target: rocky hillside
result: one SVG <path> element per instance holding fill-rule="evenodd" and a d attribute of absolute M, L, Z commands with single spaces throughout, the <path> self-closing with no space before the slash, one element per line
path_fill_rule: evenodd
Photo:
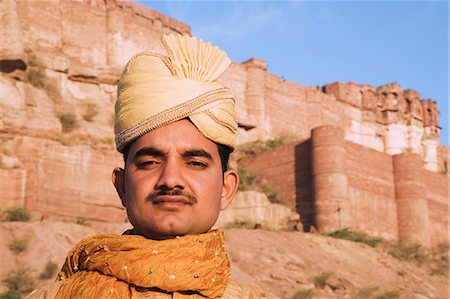
<path fill-rule="evenodd" d="M 412 262 L 398 260 L 380 249 L 370 247 L 364 244 L 317 235 L 297 232 L 280 232 L 260 230 L 236 229 L 225 230 L 228 251 L 232 264 L 233 276 L 241 282 L 271 291 L 282 298 L 412 298 L 420 299 L 431 298 L 449 298 L 448 275 L 445 261 L 441 260 L 440 268 L 433 268 L 425 261 L 421 267 Z M 37 287 L 48 284 L 63 261 L 66 253 L 77 241 L 86 236 L 101 232 L 121 232 L 127 228 L 128 224 L 118 224 L 84 223 L 80 224 L 45 221 L 41 222 L 0 222 L 0 274 L 4 281 L 11 277 L 11 270 L 22 275 L 18 280 L 24 290 L 31 286 L 27 274 L 35 279 Z M 0 293 L 7 291 L 7 284 L 3 283 Z"/>

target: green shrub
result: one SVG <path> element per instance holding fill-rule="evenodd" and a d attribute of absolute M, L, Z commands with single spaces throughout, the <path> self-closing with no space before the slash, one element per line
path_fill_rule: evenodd
<path fill-rule="evenodd" d="M 41 66 L 35 67 L 36 66 L 31 66 L 27 68 L 27 78 L 30 83 L 34 86 L 39 88 L 43 88 L 46 84 L 47 78 L 46 71 L 45 67 Z"/>
<path fill-rule="evenodd" d="M 266 184 L 262 186 L 261 191 L 266 194 L 267 197 L 271 203 L 281 203 L 281 200 L 278 192 L 271 189 L 269 185 Z"/>
<path fill-rule="evenodd" d="M 365 299 L 372 298 L 376 292 L 377 292 L 379 288 L 376 286 L 371 286 L 367 287 L 360 289 L 356 295 L 356 298 L 359 299 Z"/>
<path fill-rule="evenodd" d="M 254 229 L 258 227 L 261 229 L 271 231 L 275 229 L 272 227 L 267 223 L 266 222 L 262 223 L 258 223 L 250 221 L 234 221 L 236 222 L 228 223 L 225 225 L 224 226 L 225 229 L 231 229 L 235 228 L 242 229 Z"/>
<path fill-rule="evenodd" d="M 423 248 L 421 245 L 405 241 L 401 241 L 396 243 L 386 243 L 385 246 L 387 253 L 400 260 L 412 262 L 419 266 L 425 266 L 431 275 L 442 275 L 447 276 L 449 270 L 448 243 L 443 243 L 430 248 Z"/>
<path fill-rule="evenodd" d="M 29 240 L 24 238 L 14 238 L 10 244 L 8 246 L 11 251 L 17 254 L 21 253 L 27 250 L 29 244 Z"/>
<path fill-rule="evenodd" d="M 94 103 L 90 102 L 89 102 L 84 105 L 84 111 L 82 116 L 84 120 L 89 121 L 87 122 L 92 122 L 94 119 L 98 114 L 100 110 L 98 105 Z"/>
<path fill-rule="evenodd" d="M 6 210 L 2 212 L 1 219 L 2 221 L 13 222 L 21 221 L 25 222 L 30 220 L 31 219 L 31 215 L 29 213 L 25 208 L 21 207 L 14 207 Z"/>
<path fill-rule="evenodd" d="M 27 80 L 35 87 L 41 88 L 45 86 L 47 81 L 46 69 L 45 67 L 35 54 L 30 52 L 28 55 Z"/>
<path fill-rule="evenodd" d="M 295 140 L 295 136 L 284 134 L 278 137 L 264 141 L 259 140 L 242 144 L 237 147 L 234 155 L 236 155 L 238 161 L 246 158 L 251 157 L 264 152 L 271 150 Z"/>
<path fill-rule="evenodd" d="M 78 129 L 78 119 L 76 115 L 74 113 L 70 112 L 63 112 L 58 115 L 59 120 L 62 125 L 62 131 L 67 133 L 68 132 L 75 130 L 77 127 Z"/>
<path fill-rule="evenodd" d="M 104 140 L 105 143 L 109 145 L 114 145 L 115 143 L 115 142 L 114 138 L 110 137 L 106 137 Z"/>
<path fill-rule="evenodd" d="M 22 299 L 22 297 L 20 293 L 16 291 L 12 291 L 10 290 L 5 292 L 4 292 L 0 294 L 0 299 Z"/>
<path fill-rule="evenodd" d="M 394 299 L 399 298 L 400 295 L 398 291 L 392 290 L 391 291 L 387 291 L 383 293 L 376 296 L 375 299 Z"/>
<path fill-rule="evenodd" d="M 340 239 L 343 239 L 355 242 L 362 243 L 363 243 L 372 247 L 376 247 L 377 246 L 384 241 L 383 240 L 383 239 L 379 237 L 373 237 L 366 234 L 367 233 L 353 231 L 347 228 L 343 228 L 345 229 L 336 230 L 331 232 L 322 233 L 322 235 Z"/>
<path fill-rule="evenodd" d="M 294 137 L 289 135 L 282 135 L 273 139 L 269 139 L 265 141 L 265 148 L 267 151 L 278 147 L 288 143 L 294 140 Z"/>
<path fill-rule="evenodd" d="M 55 263 L 51 261 L 48 261 L 43 272 L 40 274 L 40 278 L 43 279 L 49 279 L 55 277 L 56 274 L 58 270 L 58 265 Z"/>
<path fill-rule="evenodd" d="M 226 225 L 223 227 L 227 229 L 236 228 L 252 229 L 255 227 L 256 223 L 252 222 L 242 221 L 234 221 L 236 222 L 226 224 Z"/>
<path fill-rule="evenodd" d="M 292 299 L 308 299 L 312 298 L 314 294 L 314 290 L 312 289 L 308 289 L 310 290 L 302 290 L 298 291 L 293 295 Z"/>
<path fill-rule="evenodd" d="M 42 64 L 41 62 L 34 53 L 30 52 L 28 52 L 28 64 L 31 66 L 38 67 L 36 66 L 41 66 Z"/>
<path fill-rule="evenodd" d="M 449 244 L 447 243 L 441 243 L 443 244 L 438 244 L 437 246 L 430 249 L 429 260 L 431 260 L 427 264 L 429 268 L 432 275 L 439 275 L 448 276 L 449 272 Z"/>
<path fill-rule="evenodd" d="M 331 273 L 329 272 L 324 272 L 314 278 L 314 282 L 315 286 L 322 289 L 326 286 L 327 282 L 331 275 Z"/>
<path fill-rule="evenodd" d="M 257 180 L 257 176 L 243 168 L 237 169 L 240 180 L 238 188 L 239 191 L 248 191 L 252 190 L 261 192 L 265 194 L 271 203 L 281 203 L 280 197 L 278 192 L 273 190 L 268 184 L 262 184 Z"/>
<path fill-rule="evenodd" d="M 264 142 L 259 140 L 242 144 L 238 145 L 235 152 L 232 154 L 236 156 L 238 161 L 249 157 L 255 156 L 256 154 L 264 152 L 265 150 Z"/>
<path fill-rule="evenodd" d="M 240 180 L 238 190 L 243 191 L 255 190 L 256 188 L 256 176 L 245 169 L 241 168 L 237 170 Z"/>
<path fill-rule="evenodd" d="M 76 223 L 77 224 L 85 226 L 90 226 L 90 224 L 86 218 L 77 218 Z"/>
<path fill-rule="evenodd" d="M 30 272 L 33 271 L 29 268 L 20 268 L 15 270 L 11 270 L 3 280 L 4 283 L 7 287 L 9 292 L 24 293 L 30 292 L 35 289 L 36 283 L 35 279 L 31 276 Z"/>
<path fill-rule="evenodd" d="M 395 243 L 390 245 L 388 251 L 389 254 L 396 258 L 400 260 L 404 260 L 409 261 L 413 260 L 421 262 L 425 257 L 423 253 L 421 251 L 421 246 L 420 244 L 410 243 L 402 241 L 402 242 Z"/>

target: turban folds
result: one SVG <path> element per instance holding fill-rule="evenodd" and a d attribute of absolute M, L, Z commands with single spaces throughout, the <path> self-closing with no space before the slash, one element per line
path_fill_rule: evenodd
<path fill-rule="evenodd" d="M 220 76 L 231 63 L 226 53 L 219 48 L 194 37 L 179 35 L 163 35 L 162 41 L 168 55 L 167 57 L 156 53 L 140 53 L 133 57 L 127 64 L 122 74 L 118 85 L 117 100 L 115 106 L 115 140 L 117 149 L 122 152 L 127 145 L 152 130 L 188 117 L 201 133 L 207 138 L 213 141 L 227 146 L 233 149 L 237 127 L 233 96 L 230 90 L 217 80 Z"/>

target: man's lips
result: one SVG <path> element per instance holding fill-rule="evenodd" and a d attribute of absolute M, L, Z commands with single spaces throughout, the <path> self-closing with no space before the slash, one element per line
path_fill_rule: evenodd
<path fill-rule="evenodd" d="M 197 203 L 197 200 L 195 196 L 189 192 L 186 191 L 179 188 L 175 188 L 167 190 L 165 189 L 161 190 L 157 190 L 149 195 L 148 200 L 154 204 L 163 207 L 178 207 L 186 205 L 193 205 Z"/>
<path fill-rule="evenodd" d="M 155 204 L 168 204 L 166 205 L 175 204 L 181 204 L 192 205 L 195 203 L 192 199 L 184 197 L 185 196 L 175 195 L 158 195 L 153 198 L 152 202 Z"/>

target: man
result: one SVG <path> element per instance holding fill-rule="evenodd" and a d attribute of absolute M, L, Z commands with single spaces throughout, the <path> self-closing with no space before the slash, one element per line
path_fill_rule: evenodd
<path fill-rule="evenodd" d="M 218 48 L 193 37 L 178 35 L 169 35 L 162 38 L 168 57 L 153 53 L 141 53 L 132 58 L 125 68 L 119 81 L 115 115 L 116 148 L 124 155 L 125 167 L 113 169 L 112 179 L 133 227 L 122 236 L 110 235 L 99 235 L 82 240 L 69 254 L 55 284 L 45 289 L 32 293 L 29 298 L 275 298 L 270 294 L 247 287 L 232 280 L 230 276 L 230 265 L 224 248 L 222 231 L 209 231 L 217 219 L 220 211 L 228 207 L 236 193 L 239 180 L 237 173 L 227 169 L 228 156 L 233 149 L 237 127 L 233 97 L 230 90 L 217 81 L 231 62 L 225 53 Z"/>

